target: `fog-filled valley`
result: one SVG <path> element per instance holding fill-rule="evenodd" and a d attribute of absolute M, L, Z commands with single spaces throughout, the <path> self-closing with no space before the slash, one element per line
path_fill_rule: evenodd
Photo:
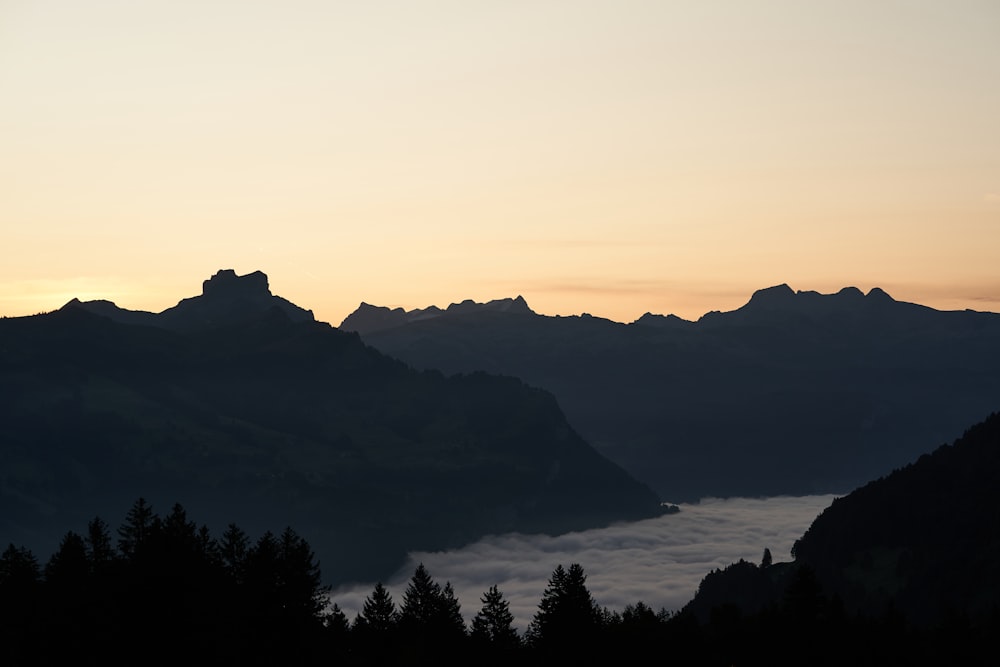
<path fill-rule="evenodd" d="M 777 560 L 788 560 L 794 543 L 821 511 L 830 505 L 833 495 L 794 497 L 706 499 L 694 504 L 679 504 L 680 512 L 656 518 L 556 536 L 511 534 L 487 537 L 455 551 L 411 553 L 406 565 L 383 582 L 396 599 L 400 601 L 415 567 L 421 562 L 439 582 L 451 581 L 468 621 L 479 611 L 481 595 L 495 584 L 507 598 L 519 629 L 526 629 L 537 609 L 538 602 L 554 567 L 578 562 L 586 569 L 588 586 L 598 604 L 619 611 L 640 600 L 656 610 L 678 611 L 693 598 L 703 577 L 709 572 L 742 559 L 758 562 L 767 548 Z M 329 596 L 351 618 L 362 609 L 364 600 L 372 591 L 374 582 L 335 588 Z"/>

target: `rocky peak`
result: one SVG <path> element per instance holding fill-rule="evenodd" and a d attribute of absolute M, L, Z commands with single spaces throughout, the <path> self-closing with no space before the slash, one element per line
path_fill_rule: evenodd
<path fill-rule="evenodd" d="M 251 298 L 268 297 L 272 296 L 269 287 L 268 276 L 260 270 L 239 277 L 233 269 L 224 269 L 219 271 L 207 280 L 203 281 L 203 296 L 213 298 L 218 297 L 231 298 L 236 297 Z"/>

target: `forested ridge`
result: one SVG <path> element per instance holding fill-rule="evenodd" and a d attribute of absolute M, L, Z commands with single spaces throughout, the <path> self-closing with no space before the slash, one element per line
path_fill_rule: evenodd
<path fill-rule="evenodd" d="M 798 665 L 964 664 L 990 645 L 1000 628 L 1000 609 L 974 621 L 957 614 L 935 625 L 915 624 L 891 607 L 879 615 L 850 614 L 836 594 L 829 596 L 810 567 L 794 563 L 772 564 L 768 550 L 759 565 L 742 561 L 705 577 L 698 598 L 717 600 L 704 610 L 656 611 L 639 600 L 619 611 L 601 607 L 589 592 L 581 564 L 555 567 L 528 628 L 519 633 L 502 591 L 494 585 L 484 592 L 470 624 L 463 617 L 461 604 L 449 583 L 439 584 L 421 563 L 398 601 L 378 582 L 355 618 L 349 619 L 330 597 L 311 546 L 290 527 L 252 538 L 233 523 L 218 537 L 189 518 L 180 504 L 161 518 L 144 499 L 138 499 L 114 533 L 102 518 L 93 518 L 82 532 L 67 531 L 55 553 L 42 565 L 28 548 L 11 544 L 0 554 L 0 664 L 43 665 L 70 660 L 84 664 L 398 664 L 412 661 L 431 664 L 608 664 L 655 655 L 668 664 L 697 665 L 763 664 Z M 747 586 L 766 589 L 761 606 L 752 609 L 726 600 L 746 600 Z"/>

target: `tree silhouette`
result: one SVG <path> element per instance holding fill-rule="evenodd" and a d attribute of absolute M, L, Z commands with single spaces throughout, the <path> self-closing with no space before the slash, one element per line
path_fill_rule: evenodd
<path fill-rule="evenodd" d="M 464 620 L 461 615 L 460 605 L 449 582 L 444 589 L 432 579 L 422 562 L 416 569 L 405 592 L 399 614 L 399 627 L 403 635 L 403 640 L 410 650 L 419 653 L 435 650 L 449 645 L 455 648 L 465 636 Z"/>
<path fill-rule="evenodd" d="M 102 574 L 116 559 L 116 554 L 112 542 L 108 525 L 99 517 L 95 517 L 88 524 L 86 539 L 87 557 L 94 574 Z"/>
<path fill-rule="evenodd" d="M 124 523 L 118 530 L 119 539 L 118 544 L 119 550 L 126 559 L 134 559 L 148 540 L 153 527 L 155 515 L 151 507 L 141 496 L 133 505 L 127 514 Z"/>
<path fill-rule="evenodd" d="M 537 611 L 528 630 L 528 638 L 532 644 L 540 648 L 565 650 L 572 646 L 582 650 L 600 627 L 601 612 L 585 586 L 586 578 L 582 566 L 574 563 L 565 571 L 560 563 L 555 569 L 543 594 Z"/>
<path fill-rule="evenodd" d="M 323 586 L 320 567 L 309 544 L 290 527 L 286 527 L 280 538 L 278 559 L 279 587 L 279 603 L 284 613 L 290 621 L 303 624 L 319 622 L 322 611 L 326 603 L 326 594 L 330 588 Z"/>
<path fill-rule="evenodd" d="M 472 638 L 476 644 L 489 646 L 491 650 L 509 650 L 519 647 L 520 640 L 513 624 L 515 619 L 509 609 L 509 603 L 495 584 L 481 597 L 482 607 L 472 621 Z"/>
<path fill-rule="evenodd" d="M 39 619 L 42 609 L 39 603 L 40 575 L 38 561 L 30 550 L 10 544 L 0 556 L 0 645 L 5 664 L 37 663 L 38 636 L 40 632 Z"/>
<path fill-rule="evenodd" d="M 396 628 L 398 617 L 395 605 L 390 594 L 380 581 L 375 586 L 371 595 L 366 597 L 361 611 L 355 621 L 355 627 L 360 629 L 363 634 L 376 634 L 387 636 Z"/>
<path fill-rule="evenodd" d="M 219 548 L 223 564 L 230 575 L 237 583 L 243 583 L 250 546 L 250 541 L 247 535 L 235 523 L 230 523 L 223 535 Z"/>

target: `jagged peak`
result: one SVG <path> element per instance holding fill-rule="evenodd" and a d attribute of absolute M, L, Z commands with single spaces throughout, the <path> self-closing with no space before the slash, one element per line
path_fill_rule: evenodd
<path fill-rule="evenodd" d="M 268 276 L 260 270 L 241 276 L 237 275 L 234 269 L 221 269 L 207 280 L 203 281 L 203 296 L 209 297 L 222 296 L 272 296 L 269 287 Z"/>
<path fill-rule="evenodd" d="M 480 311 L 492 311 L 514 313 L 535 314 L 528 305 L 523 296 L 519 295 L 517 297 L 511 298 L 496 299 L 486 302 L 477 302 L 472 299 L 466 299 L 459 303 L 453 303 L 449 305 L 445 312 L 452 314 Z"/>

